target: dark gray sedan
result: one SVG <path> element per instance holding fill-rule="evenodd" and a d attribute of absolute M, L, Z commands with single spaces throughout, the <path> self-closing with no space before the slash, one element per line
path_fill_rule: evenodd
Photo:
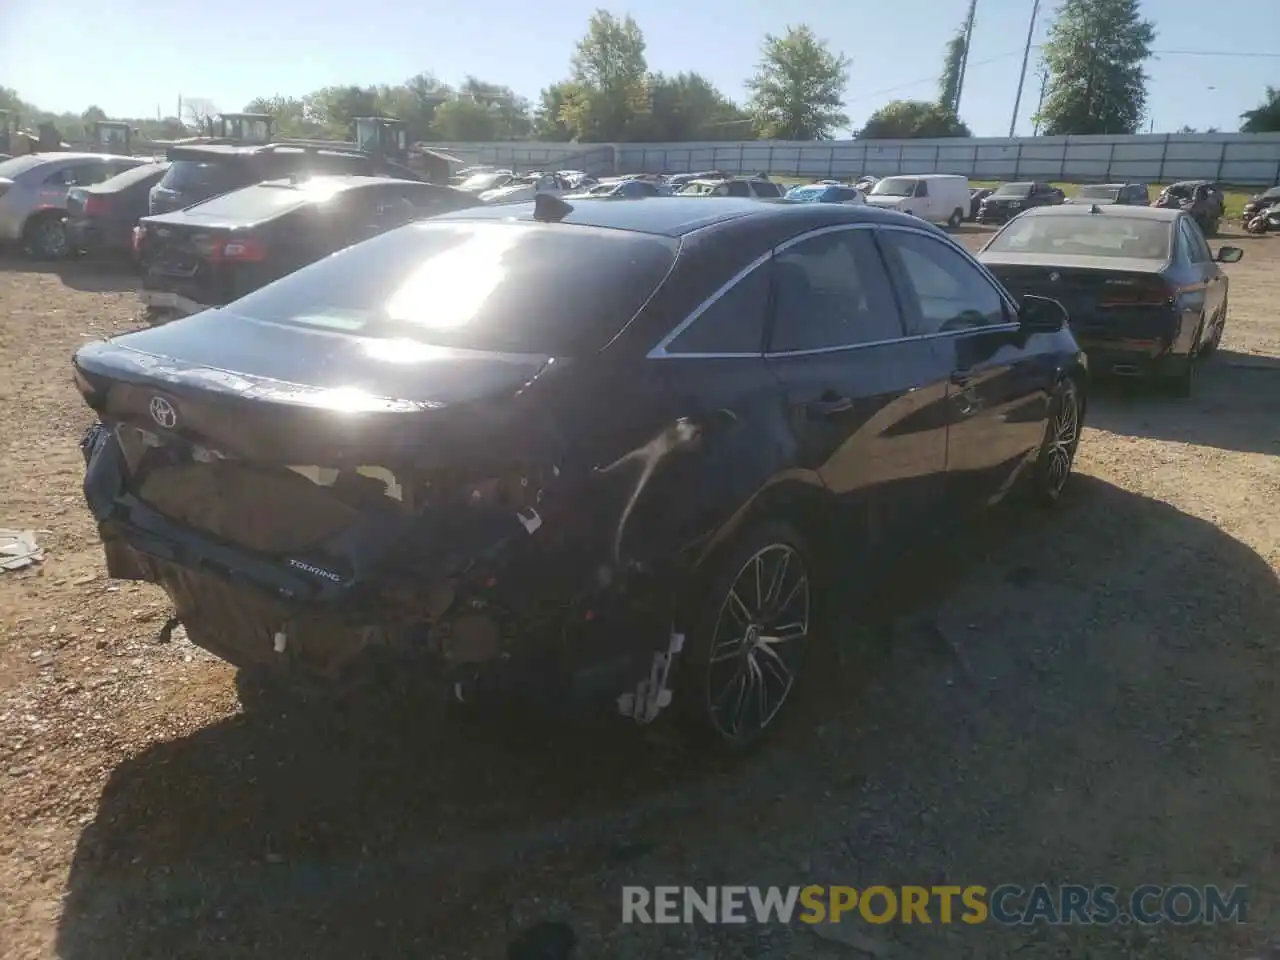
<path fill-rule="evenodd" d="M 1052 206 L 1025 211 L 996 233 L 978 256 L 1015 296 L 1033 294 L 1057 299 L 1068 311 L 1070 326 L 1096 373 L 1148 377 L 1184 397 L 1191 393 L 1195 361 L 1216 351 L 1222 337 L 1228 309 L 1228 279 L 1218 264 L 1240 261 L 1244 251 L 1228 245 L 1212 252 L 1195 220 L 1182 210 L 1098 204 Z"/>

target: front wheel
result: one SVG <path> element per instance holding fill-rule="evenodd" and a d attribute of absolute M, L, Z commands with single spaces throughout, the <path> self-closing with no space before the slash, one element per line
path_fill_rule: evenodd
<path fill-rule="evenodd" d="M 1051 398 L 1049 416 L 1044 439 L 1031 476 L 1031 492 L 1037 501 L 1045 505 L 1053 505 L 1059 501 L 1071 475 L 1081 433 L 1083 404 L 1079 386 L 1075 380 L 1067 378 L 1059 384 Z"/>
<path fill-rule="evenodd" d="M 756 745 L 775 724 L 798 679 L 807 648 L 814 615 L 813 570 L 808 549 L 800 535 L 786 523 L 767 522 L 750 529 L 716 559 L 701 596 L 690 640 L 682 661 L 675 692 L 686 728 L 696 741 L 735 753 Z"/>

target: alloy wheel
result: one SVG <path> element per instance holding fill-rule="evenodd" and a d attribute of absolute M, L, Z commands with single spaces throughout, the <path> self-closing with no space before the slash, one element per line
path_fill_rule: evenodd
<path fill-rule="evenodd" d="M 810 623 L 811 594 L 809 577 L 803 558 L 794 547 L 776 542 L 759 550 L 739 569 L 719 610 L 712 636 L 707 671 L 707 704 L 711 725 L 728 741 L 746 742 L 755 738 L 776 718 L 794 685 Z"/>
<path fill-rule="evenodd" d="M 1064 390 L 1058 410 L 1053 419 L 1046 461 L 1048 485 L 1055 494 L 1062 490 L 1069 477 L 1079 434 L 1079 408 L 1074 387 L 1068 384 Z"/>

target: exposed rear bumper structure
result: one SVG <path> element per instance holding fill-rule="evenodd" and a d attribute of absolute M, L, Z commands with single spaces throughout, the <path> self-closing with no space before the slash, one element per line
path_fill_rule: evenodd
<path fill-rule="evenodd" d="M 296 677 L 303 684 L 337 690 L 363 686 L 391 673 L 465 702 L 495 698 L 530 702 L 546 707 L 604 703 L 643 688 L 656 656 L 668 649 L 671 633 L 670 609 L 656 600 L 671 593 L 639 575 L 603 584 L 594 579 L 567 580 L 534 545 L 534 536 L 513 524 L 519 533 L 443 564 L 438 549 L 415 557 L 386 519 L 326 534 L 330 553 L 368 551 L 373 543 L 385 546 L 385 557 L 327 566 L 244 547 L 196 529 L 133 492 L 121 448 L 114 435 L 99 425 L 85 438 L 86 498 L 98 522 L 110 577 L 155 582 L 165 589 L 191 641 L 238 667 L 268 670 Z M 399 532 L 413 529 L 406 517 Z"/>

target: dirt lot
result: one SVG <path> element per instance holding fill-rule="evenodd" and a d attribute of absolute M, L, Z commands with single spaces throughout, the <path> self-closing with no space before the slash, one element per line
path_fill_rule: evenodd
<path fill-rule="evenodd" d="M 771 748 L 737 765 L 706 764 L 681 753 L 661 732 L 536 725 L 466 725 L 398 707 L 319 719 L 240 714 L 230 670 L 182 640 L 155 642 L 168 612 L 157 590 L 106 580 L 81 492 L 78 441 L 89 420 L 69 382 L 68 354 L 84 340 L 128 330 L 135 310 L 129 284 L 87 267 L 44 272 L 17 261 L 0 262 L 1 526 L 37 528 L 49 558 L 40 569 L 0 577 L 0 955 L 78 960 L 204 958 L 499 957 L 512 930 L 542 917 L 572 922 L 587 958 L 976 957 L 1244 957 L 1280 925 L 1277 651 L 1280 629 L 1280 238 L 1241 238 L 1247 259 L 1231 268 L 1232 306 L 1223 351 L 1205 367 L 1195 399 L 1181 401 L 1103 390 L 1095 394 L 1072 495 L 1055 515 L 1005 508 L 921 561 L 929 589 L 885 599 L 866 627 L 846 613 L 804 711 Z M 843 927 L 821 938 L 802 927 L 621 927 L 622 884 L 938 883 L 1250 884 L 1249 924 L 1206 928 Z"/>

